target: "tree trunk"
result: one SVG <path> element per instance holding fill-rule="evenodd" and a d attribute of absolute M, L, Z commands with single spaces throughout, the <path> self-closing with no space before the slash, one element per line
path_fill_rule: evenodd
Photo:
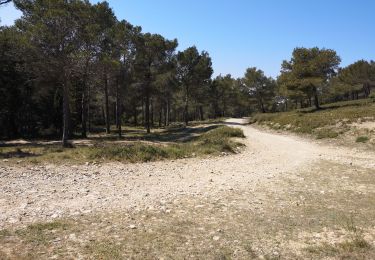
<path fill-rule="evenodd" d="M 185 102 L 184 113 L 184 117 L 185 125 L 187 126 L 189 122 L 189 88 L 190 87 L 186 86 L 185 91 L 186 91 L 185 96 Z"/>
<path fill-rule="evenodd" d="M 82 114 L 81 115 L 82 131 L 81 136 L 82 134 L 82 138 L 87 138 L 87 108 L 86 87 L 86 83 L 84 83 L 82 95 L 81 110 L 82 110 L 81 112 Z"/>
<path fill-rule="evenodd" d="M 90 108 L 90 104 L 91 88 L 89 84 L 88 88 L 87 103 L 87 112 L 88 128 L 88 132 L 91 132 L 91 122 L 90 117 L 91 113 Z"/>
<path fill-rule="evenodd" d="M 116 124 L 118 132 L 119 139 L 120 138 L 122 137 L 121 120 L 121 113 L 122 115 L 120 100 L 120 94 L 119 83 L 117 79 L 116 82 Z"/>
<path fill-rule="evenodd" d="M 266 113 L 266 111 L 262 100 L 260 99 L 259 101 L 262 113 Z"/>
<path fill-rule="evenodd" d="M 371 85 L 367 82 L 363 84 L 363 87 L 365 98 L 368 98 L 370 96 L 371 92 Z"/>
<path fill-rule="evenodd" d="M 70 124 L 70 111 L 69 102 L 70 104 L 69 95 L 69 80 L 66 78 L 65 78 L 63 86 L 63 130 L 62 143 L 63 147 L 69 147 L 68 138 L 69 140 Z M 67 77 L 66 74 L 65 77 Z"/>
<path fill-rule="evenodd" d="M 313 87 L 314 100 L 314 104 L 316 109 L 320 109 L 321 108 L 319 103 L 319 99 L 317 89 L 316 87 Z"/>
<path fill-rule="evenodd" d="M 162 125 L 162 119 L 163 111 L 163 107 L 160 103 L 159 114 L 159 127 L 163 126 Z"/>
<path fill-rule="evenodd" d="M 104 86 L 105 104 L 105 117 L 106 133 L 109 134 L 110 134 L 110 125 L 109 110 L 109 106 L 108 89 L 108 76 L 105 70 L 104 75 Z"/>
<path fill-rule="evenodd" d="M 147 131 L 147 133 L 150 133 L 150 95 L 148 91 L 146 92 L 145 107 L 145 127 Z"/>
<path fill-rule="evenodd" d="M 203 121 L 204 121 L 204 114 L 203 107 L 201 104 L 199 108 L 200 116 L 200 120 Z"/>
<path fill-rule="evenodd" d="M 137 105 L 135 104 L 133 108 L 133 113 L 134 121 L 134 125 L 137 126 L 138 124 L 138 116 L 137 109 Z"/>
<path fill-rule="evenodd" d="M 167 127 L 170 123 L 170 101 L 171 100 L 167 99 L 166 108 L 166 110 L 165 114 L 166 112 L 165 119 L 165 124 Z"/>
<path fill-rule="evenodd" d="M 151 97 L 150 102 L 150 111 L 151 109 L 150 114 L 150 121 L 151 127 L 154 127 L 154 111 L 153 100 Z"/>

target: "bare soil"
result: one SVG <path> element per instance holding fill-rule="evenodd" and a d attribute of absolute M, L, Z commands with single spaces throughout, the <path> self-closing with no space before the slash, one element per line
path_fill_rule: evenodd
<path fill-rule="evenodd" d="M 314 259 L 318 258 L 335 259 L 374 259 L 375 253 L 375 154 L 370 151 L 327 144 L 285 134 L 266 132 L 247 125 L 245 119 L 231 119 L 226 124 L 242 128 L 246 136 L 244 149 L 240 154 L 210 158 L 195 158 L 172 161 L 132 164 L 111 163 L 105 164 L 23 166 L 0 161 L 0 259 L 45 259 L 49 258 L 112 259 L 274 259 Z"/>

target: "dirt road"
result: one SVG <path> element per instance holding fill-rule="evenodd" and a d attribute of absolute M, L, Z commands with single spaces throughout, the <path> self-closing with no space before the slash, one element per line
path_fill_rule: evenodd
<path fill-rule="evenodd" d="M 127 212 L 133 216 L 125 225 L 130 225 L 135 215 L 150 211 L 159 214 L 175 212 L 170 221 L 182 218 L 193 219 L 207 214 L 213 218 L 221 218 L 223 222 L 217 223 L 218 229 L 207 233 L 207 240 L 222 241 L 223 235 L 213 235 L 223 229 L 231 230 L 237 232 L 236 241 L 242 241 L 241 237 L 252 239 L 257 235 L 257 240 L 250 245 L 241 245 L 233 256 L 232 244 L 225 244 L 232 257 L 241 258 L 253 254 L 257 256 L 272 254 L 276 256 L 286 252 L 300 255 L 300 249 L 307 244 L 297 245 L 300 239 L 313 237 L 312 227 L 308 230 L 299 229 L 298 235 L 288 230 L 288 237 L 282 232 L 287 222 L 305 219 L 306 209 L 296 212 L 295 206 L 309 202 L 309 207 L 322 209 L 320 204 L 326 202 L 329 207 L 340 206 L 340 212 L 346 208 L 348 215 L 357 208 L 349 199 L 358 200 L 357 195 L 366 202 L 374 199 L 375 175 L 375 154 L 352 149 L 319 143 L 294 136 L 262 131 L 247 125 L 245 119 L 230 119 L 227 124 L 234 127 L 239 127 L 244 130 L 246 147 L 241 154 L 202 159 L 198 158 L 137 164 L 123 164 L 117 163 L 89 165 L 61 166 L 50 165 L 22 167 L 0 164 L 0 229 L 20 227 L 31 223 L 73 218 L 88 218 L 99 215 L 113 216 L 120 212 Z M 311 210 L 309 219 L 316 219 L 321 225 L 313 227 L 319 229 L 337 227 L 337 223 L 333 223 L 321 214 Z M 274 244 L 265 243 L 263 239 L 270 241 L 281 236 L 285 249 L 280 249 L 280 242 L 275 250 Z M 265 234 L 262 238 L 258 237 L 272 227 L 278 227 L 283 224 L 273 236 Z M 365 221 L 359 217 L 359 223 L 365 228 L 375 227 L 373 221 Z M 360 207 L 367 216 L 374 214 L 372 205 Z M 246 230 L 252 227 L 252 235 L 238 235 L 238 231 Z M 137 220 L 135 226 L 147 226 L 146 221 Z M 209 225 L 206 220 L 194 222 L 200 226 Z M 187 216 L 185 212 L 200 211 L 194 216 Z M 214 254 L 214 259 L 221 252 L 222 244 Z M 373 240 L 372 232 L 369 228 L 366 234 Z M 232 208 L 230 215 L 222 212 L 228 212 L 228 208 Z M 220 203 L 225 204 L 225 210 L 220 207 Z M 289 220 L 283 219 L 285 214 L 289 216 Z M 241 218 L 246 211 L 246 220 Z M 345 192 L 345 202 L 341 198 Z M 168 237 L 174 237 L 169 233 Z"/>

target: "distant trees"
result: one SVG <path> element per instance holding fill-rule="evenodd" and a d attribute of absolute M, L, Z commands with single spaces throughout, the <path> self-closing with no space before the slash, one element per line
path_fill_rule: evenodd
<path fill-rule="evenodd" d="M 297 48 L 293 51 L 291 59 L 283 62 L 280 76 L 275 80 L 266 76 L 263 71 L 253 67 L 248 69 L 242 78 L 234 78 L 230 75 L 219 75 L 213 78 L 212 60 L 208 52 L 200 51 L 194 46 L 177 52 L 178 40 L 169 40 L 158 34 L 143 33 L 141 28 L 117 19 L 106 1 L 92 4 L 88 1 L 76 0 L 14 0 L 15 5 L 24 14 L 12 27 L 0 27 L 0 138 L 47 136 L 61 136 L 63 146 L 69 146 L 68 140 L 78 134 L 84 138 L 98 127 L 109 133 L 115 130 L 120 138 L 123 124 L 143 125 L 148 133 L 155 125 L 166 126 L 174 122 L 184 122 L 187 126 L 191 120 L 235 116 L 246 116 L 254 112 L 269 112 L 311 106 L 320 107 L 320 103 L 353 98 L 368 97 L 375 83 L 375 63 L 361 60 L 344 68 L 338 68 L 340 59 L 334 50 L 314 48 Z"/>
<path fill-rule="evenodd" d="M 298 48 L 294 49 L 291 60 L 289 61 L 284 61 L 282 65 L 281 75 L 279 81 L 286 89 L 285 93 L 289 93 L 293 94 L 298 93 L 298 96 L 303 93 L 310 101 L 313 96 L 314 100 L 314 104 L 317 109 L 320 109 L 319 95 L 328 84 L 329 80 L 334 76 L 337 71 L 340 62 L 340 58 L 334 50 L 316 48 Z"/>
<path fill-rule="evenodd" d="M 265 76 L 263 71 L 254 67 L 252 68 L 248 68 L 242 81 L 251 99 L 254 100 L 257 105 L 259 110 L 263 113 L 267 112 L 269 109 L 269 107 L 273 105 L 276 92 L 276 83 L 274 79 Z"/>
<path fill-rule="evenodd" d="M 61 135 L 63 146 L 69 146 L 68 140 L 78 133 L 84 138 L 97 126 L 103 126 L 107 133 L 113 131 L 110 126 L 115 125 L 120 138 L 122 134 L 121 123 L 143 124 L 148 133 L 156 123 L 160 126 L 176 121 L 202 120 L 208 117 L 217 117 L 218 113 L 212 113 L 212 62 L 208 53 L 193 47 L 177 53 L 178 40 L 169 40 L 158 34 L 142 33 L 141 28 L 132 25 L 126 21 L 118 21 L 107 2 L 91 4 L 87 1 L 75 0 L 70 1 L 58 0 L 16 0 L 15 5 L 24 15 L 11 27 L 0 27 L 1 63 L 0 88 L 1 94 L 0 123 L 3 127 L 0 131 L 0 138 L 11 138 L 19 136 Z M 223 96 L 223 107 L 229 112 L 231 99 Z M 223 93 L 229 93 L 234 85 L 222 87 Z M 230 115 L 226 112 L 221 115 Z"/>
<path fill-rule="evenodd" d="M 147 33 L 137 40 L 137 53 L 135 62 L 138 80 L 139 80 L 142 93 L 144 98 L 145 120 L 145 127 L 150 134 L 151 124 L 153 121 L 154 106 L 152 98 L 157 92 L 157 81 L 161 75 L 165 73 L 165 68 L 168 64 L 169 58 L 168 54 L 173 53 L 177 45 L 177 40 L 170 41 L 165 39 L 160 35 Z"/>
<path fill-rule="evenodd" d="M 178 79 L 183 89 L 184 93 L 184 110 L 183 114 L 185 123 L 187 126 L 190 119 L 189 114 L 190 99 L 194 98 L 199 104 L 199 109 L 201 120 L 203 117 L 203 110 L 202 99 L 199 100 L 200 96 L 204 98 L 204 88 L 208 89 L 210 80 L 213 72 L 211 59 L 208 53 L 206 52 L 199 53 L 196 47 L 194 46 L 189 48 L 184 51 L 177 54 L 177 67 Z"/>
<path fill-rule="evenodd" d="M 374 64 L 363 60 L 360 60 L 346 67 L 339 70 L 337 77 L 333 78 L 331 84 L 331 93 L 334 95 L 342 95 L 348 98 L 354 99 L 358 99 L 361 92 L 365 98 L 369 97 L 371 92 L 371 88 L 375 83 L 375 68 Z"/>

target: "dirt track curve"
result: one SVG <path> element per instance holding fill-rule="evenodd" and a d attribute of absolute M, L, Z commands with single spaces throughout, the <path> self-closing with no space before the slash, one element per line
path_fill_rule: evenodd
<path fill-rule="evenodd" d="M 245 124 L 247 120 L 241 119 L 229 119 L 226 124 L 235 127 L 240 127 L 246 135 L 245 143 L 246 147 L 241 154 L 204 159 L 197 158 L 147 163 L 131 164 L 112 163 L 99 165 L 86 165 L 64 166 L 46 165 L 38 166 L 32 165 L 25 167 L 15 165 L 11 166 L 0 161 L 0 228 L 10 226 L 27 224 L 31 222 L 52 220 L 58 218 L 104 212 L 114 212 L 120 210 L 142 210 L 148 207 L 162 207 L 166 202 L 186 197 L 220 198 L 221 194 L 232 191 L 250 191 L 260 183 L 272 182 L 284 174 L 291 174 L 309 170 L 323 159 L 346 165 L 358 165 L 371 169 L 375 168 L 374 156 L 357 150 L 320 144 L 294 136 L 265 132 Z"/>

